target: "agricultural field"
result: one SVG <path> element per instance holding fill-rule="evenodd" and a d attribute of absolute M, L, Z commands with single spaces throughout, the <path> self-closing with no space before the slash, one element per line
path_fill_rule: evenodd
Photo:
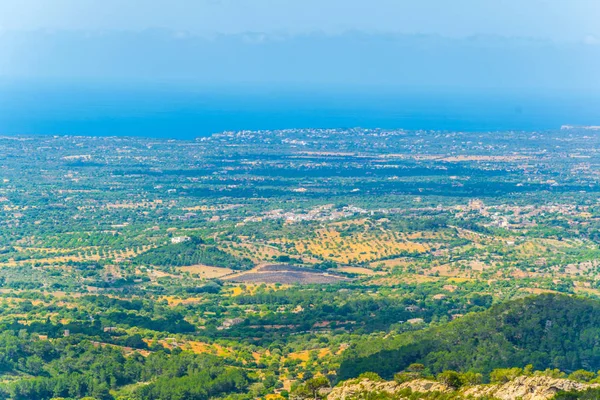
<path fill-rule="evenodd" d="M 540 302 L 556 304 L 555 321 L 568 321 L 570 307 L 587 316 L 600 295 L 600 210 L 598 177 L 600 138 L 578 130 L 538 132 L 431 132 L 356 128 L 347 130 L 307 129 L 225 132 L 189 141 L 137 138 L 54 136 L 0 137 L 0 399 L 93 398 L 99 400 L 176 399 L 162 396 L 174 382 L 184 388 L 188 379 L 213 391 L 188 398 L 267 399 L 299 398 L 306 386 L 323 379 L 331 386 L 364 372 L 361 367 L 374 365 L 389 380 L 396 373 L 416 374 L 402 363 L 377 364 L 379 355 L 388 350 L 402 360 L 404 351 L 425 367 L 419 374 L 430 376 L 456 367 L 443 353 L 451 344 L 438 342 L 434 332 L 446 332 L 451 337 L 481 316 L 488 326 L 477 326 L 481 342 L 500 315 L 525 314 Z M 537 359 L 513 353 L 514 345 L 491 343 L 522 368 L 531 363 L 536 369 L 600 370 L 595 355 L 534 349 Z M 467 358 L 478 351 L 460 345 L 461 360 L 487 379 L 494 368 L 512 367 Z M 583 318 L 575 320 L 593 337 L 596 321 Z M 550 337 L 536 337 L 521 348 L 540 342 L 557 347 Z M 439 359 L 420 357 L 419 349 L 427 349 Z"/>

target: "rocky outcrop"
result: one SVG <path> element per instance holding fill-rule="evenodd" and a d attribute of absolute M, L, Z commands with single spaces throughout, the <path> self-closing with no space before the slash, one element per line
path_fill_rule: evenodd
<path fill-rule="evenodd" d="M 412 392 L 419 392 L 423 393 L 436 392 L 448 392 L 452 390 L 447 386 L 438 382 L 424 379 L 418 379 L 400 384 L 390 381 L 375 382 L 367 379 L 363 379 L 359 381 L 355 380 L 349 381 L 333 389 L 329 394 L 327 400 L 342 400 L 361 399 L 361 394 L 368 393 L 382 393 L 395 394 L 404 389 L 410 388 Z"/>
<path fill-rule="evenodd" d="M 527 400 L 550 400 L 558 391 L 580 391 L 592 387 L 598 387 L 599 385 L 586 384 L 566 379 L 559 379 L 546 376 L 522 376 L 503 384 L 479 385 L 461 389 L 456 393 L 458 398 L 496 398 L 502 400 L 512 400 L 516 399 Z M 428 393 L 439 392 L 447 393 L 453 390 L 447 386 L 431 380 L 419 379 L 400 384 L 388 381 L 377 382 L 366 379 L 348 381 L 334 388 L 327 396 L 327 400 L 352 400 L 364 398 L 365 393 L 385 393 L 393 395 L 397 395 L 404 389 L 410 388 L 412 392 Z"/>
<path fill-rule="evenodd" d="M 566 379 L 559 379 L 546 376 L 531 376 L 533 377 L 522 376 L 504 384 L 498 385 L 485 385 L 475 386 L 463 391 L 465 396 L 471 396 L 475 398 L 486 396 L 506 400 L 520 399 L 525 400 L 544 400 L 552 398 L 558 391 L 570 391 L 574 390 L 578 391 L 597 386 L 578 382 Z"/>
<path fill-rule="evenodd" d="M 429 380 L 421 379 L 411 381 L 402 383 L 403 384 L 398 385 L 398 389 L 404 389 L 409 388 L 413 392 L 420 392 L 424 393 L 429 392 L 441 392 L 443 393 L 452 391 L 452 389 L 446 385 L 438 382 Z"/>

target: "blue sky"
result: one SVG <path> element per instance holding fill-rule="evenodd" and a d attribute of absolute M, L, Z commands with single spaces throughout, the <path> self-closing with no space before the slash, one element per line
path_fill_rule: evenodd
<path fill-rule="evenodd" d="M 600 1 L 596 0 L 1 0 L 0 5 L 0 30 L 64 29 L 89 30 L 141 30 L 158 27 L 203 34 L 252 32 L 283 33 L 289 34 L 313 32 L 339 33 L 350 30 L 412 34 L 437 34 L 445 36 L 496 35 L 544 38 L 561 41 L 593 41 L 600 36 Z"/>
<path fill-rule="evenodd" d="M 0 0 L 0 81 L 26 80 L 96 82 L 108 81 L 223 86 L 240 85 L 288 87 L 369 87 L 454 90 L 458 89 L 536 91 L 540 90 L 598 93 L 600 86 L 600 0 L 25 0 Z"/>

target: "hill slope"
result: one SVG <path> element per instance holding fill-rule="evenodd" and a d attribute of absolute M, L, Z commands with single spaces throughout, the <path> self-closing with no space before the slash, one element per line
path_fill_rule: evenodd
<path fill-rule="evenodd" d="M 371 340 L 348 350 L 341 364 L 338 377 L 344 379 L 355 377 L 366 371 L 375 372 L 388 379 L 412 363 L 423 363 L 433 374 L 447 369 L 488 373 L 495 368 L 505 368 L 533 364 L 535 369 L 558 368 L 565 371 L 571 371 L 579 369 L 596 370 L 600 369 L 600 301 L 559 295 L 541 295 L 516 300 L 497 305 L 483 312 L 470 314 L 460 319 L 441 326 L 377 341 Z"/>
<path fill-rule="evenodd" d="M 212 245 L 207 245 L 200 238 L 192 237 L 190 240 L 180 243 L 164 245 L 150 250 L 143 253 L 134 258 L 135 262 L 141 264 L 147 264 L 159 266 L 186 266 L 198 264 L 219 267 L 227 267 L 233 269 L 248 269 L 252 267 L 252 262 L 248 259 L 240 259 L 229 254 Z"/>

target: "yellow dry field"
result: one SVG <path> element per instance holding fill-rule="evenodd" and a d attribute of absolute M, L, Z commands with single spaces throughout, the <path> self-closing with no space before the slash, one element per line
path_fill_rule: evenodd
<path fill-rule="evenodd" d="M 355 232 L 350 235 L 344 235 L 332 228 L 316 230 L 316 237 L 308 239 L 303 239 L 293 242 L 296 250 L 299 254 L 307 254 L 319 256 L 325 259 L 341 263 L 373 261 L 385 257 L 399 255 L 404 252 L 417 253 L 424 253 L 430 249 L 427 245 L 410 241 L 405 235 L 391 232 L 381 229 L 365 232 Z"/>
<path fill-rule="evenodd" d="M 209 211 L 214 210 L 214 207 L 210 207 L 203 205 L 199 205 L 201 206 L 196 206 L 186 207 L 182 208 L 182 210 L 187 211 Z"/>
<path fill-rule="evenodd" d="M 456 278 L 452 278 L 448 279 L 448 282 L 455 283 L 463 283 L 475 280 L 471 278 L 458 277 L 454 277 Z"/>
<path fill-rule="evenodd" d="M 254 284 L 247 283 L 243 284 L 238 284 L 232 287 L 230 294 L 232 296 L 236 296 L 244 294 L 247 295 L 252 295 L 256 293 L 257 289 L 261 286 L 273 291 L 282 290 L 290 287 L 290 285 L 263 284 Z M 256 268 L 250 271 L 253 272 L 260 272 L 260 268 Z"/>
<path fill-rule="evenodd" d="M 211 344 L 203 342 L 197 341 L 189 341 L 184 344 L 184 349 L 188 349 L 193 352 L 197 354 L 211 354 L 216 355 L 221 357 L 233 355 L 233 350 L 227 348 L 217 344 Z"/>
<path fill-rule="evenodd" d="M 420 232 L 415 232 L 407 234 L 406 238 L 410 240 L 415 240 L 417 239 L 434 241 L 437 240 L 442 242 L 451 239 L 451 236 L 444 232 L 426 231 L 418 231 Z"/>
<path fill-rule="evenodd" d="M 185 350 L 191 351 L 197 354 L 210 354 L 222 357 L 230 357 L 235 356 L 235 350 L 231 348 L 220 345 L 216 343 L 208 343 L 199 341 L 173 340 L 167 339 L 158 341 L 165 347 L 171 349 L 177 346 Z M 253 359 L 258 362 L 261 358 L 261 354 L 257 352 L 252 352 Z"/>
<path fill-rule="evenodd" d="M 188 266 L 180 267 L 179 270 L 193 274 L 198 274 L 202 278 L 210 279 L 219 278 L 226 275 L 233 273 L 233 269 L 218 267 L 213 267 L 199 264 L 199 265 Z"/>
<path fill-rule="evenodd" d="M 21 298 L 15 297 L 11 297 L 3 296 L 0 300 L 0 305 L 5 305 L 9 307 L 14 307 L 21 303 L 29 301 L 35 306 L 43 305 L 47 305 L 50 304 L 40 300 L 32 300 Z M 13 315 L 17 315 L 15 314 L 10 314 Z M 9 292 L 5 292 L 3 293 L 7 293 Z"/>
<path fill-rule="evenodd" d="M 181 347 L 191 351 L 196 351 L 199 353 L 216 353 L 218 350 L 211 345 L 206 343 L 200 342 L 196 342 L 188 341 L 184 339 L 171 338 L 161 339 L 156 340 L 144 338 L 143 341 L 147 343 L 150 347 L 156 342 L 164 347 L 168 349 L 173 349 L 177 347 Z"/>
<path fill-rule="evenodd" d="M 183 304 L 183 305 L 192 304 L 197 304 L 203 301 L 203 298 L 199 297 L 192 297 L 183 299 L 175 297 L 176 296 L 163 296 L 158 299 L 162 300 L 166 300 L 167 301 L 169 306 L 175 306 Z"/>
<path fill-rule="evenodd" d="M 331 352 L 329 348 L 320 348 L 322 349 L 314 350 L 306 350 L 297 352 L 289 353 L 287 356 L 288 359 L 296 360 L 300 360 L 304 363 L 308 361 L 310 357 L 310 353 L 314 351 L 317 351 L 318 358 L 322 358 L 326 356 L 331 354 Z"/>
<path fill-rule="evenodd" d="M 372 276 L 381 275 L 385 275 L 385 272 L 378 271 L 374 271 L 370 269 L 362 267 L 341 267 L 343 268 L 338 268 L 337 271 L 362 275 Z"/>
<path fill-rule="evenodd" d="M 241 295 L 245 293 L 245 291 L 242 287 L 238 286 L 237 286 L 233 288 L 231 294 L 233 296 L 237 296 Z"/>

